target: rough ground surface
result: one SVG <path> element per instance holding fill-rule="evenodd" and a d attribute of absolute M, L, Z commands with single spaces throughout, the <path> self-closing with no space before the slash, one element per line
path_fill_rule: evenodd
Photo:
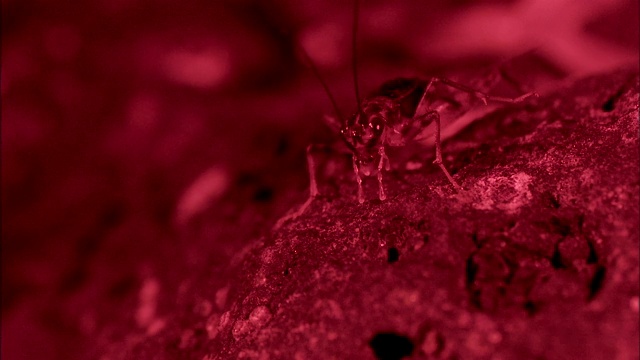
<path fill-rule="evenodd" d="M 467 191 L 457 195 L 434 165 L 411 171 L 398 171 L 387 179 L 388 201 L 375 200 L 375 179 L 366 180 L 368 201 L 359 206 L 354 196 L 355 185 L 349 173 L 320 188 L 326 195 L 316 200 L 304 215 L 263 236 L 238 253 L 223 273 L 210 272 L 210 284 L 186 290 L 189 311 L 173 320 L 182 325 L 180 333 L 162 332 L 119 354 L 129 358 L 171 358 L 179 354 L 192 358 L 399 358 L 404 355 L 420 358 L 449 359 L 457 358 L 638 359 L 638 239 L 639 235 L 638 76 L 627 71 L 584 79 L 539 100 L 496 113 L 481 120 L 446 145 L 447 161 Z"/>

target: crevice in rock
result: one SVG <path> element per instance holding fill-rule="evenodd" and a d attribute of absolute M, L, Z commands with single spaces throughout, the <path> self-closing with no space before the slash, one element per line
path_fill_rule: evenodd
<path fill-rule="evenodd" d="M 550 219 L 550 223 L 552 227 L 552 231 L 562 236 L 563 237 L 565 237 L 571 234 L 572 232 L 570 221 L 554 216 Z"/>
<path fill-rule="evenodd" d="M 552 256 L 550 260 L 552 267 L 557 270 L 560 269 L 564 269 L 567 267 L 562 260 L 562 257 L 559 249 L 560 243 L 563 241 L 560 241 L 556 243 L 554 251 Z"/>
<path fill-rule="evenodd" d="M 527 300 L 523 305 L 523 307 L 527 314 L 528 315 L 531 317 L 536 315 L 537 314 L 539 310 L 539 306 L 537 304 L 530 300 Z"/>
<path fill-rule="evenodd" d="M 594 298 L 599 292 L 602 289 L 606 273 L 606 268 L 603 266 L 598 266 L 593 276 L 589 285 L 589 290 L 588 301 L 594 300 Z"/>
<path fill-rule="evenodd" d="M 549 191 L 545 191 L 543 194 L 544 198 L 544 200 L 549 206 L 550 207 L 554 209 L 558 209 L 562 206 L 561 205 L 558 199 L 554 194 Z"/>
<path fill-rule="evenodd" d="M 391 332 L 382 332 L 377 334 L 369 341 L 369 345 L 373 351 L 377 359 L 382 360 L 398 360 L 411 355 L 414 349 L 414 345 L 409 337 Z"/>
<path fill-rule="evenodd" d="M 589 252 L 588 256 L 586 260 L 587 264 L 597 264 L 599 260 L 599 258 L 596 251 L 594 246 L 591 240 L 587 239 L 587 244 L 589 248 Z"/>
<path fill-rule="evenodd" d="M 256 202 L 266 203 L 271 201 L 273 197 L 273 189 L 270 189 L 272 188 L 266 186 L 262 186 L 255 190 L 255 191 L 253 195 L 253 200 Z"/>
<path fill-rule="evenodd" d="M 400 254 L 397 248 L 395 247 L 389 247 L 387 251 L 387 262 L 390 263 L 398 262 Z"/>

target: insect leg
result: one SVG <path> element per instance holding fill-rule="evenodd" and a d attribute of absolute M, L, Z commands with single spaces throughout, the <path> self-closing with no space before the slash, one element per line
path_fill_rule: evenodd
<path fill-rule="evenodd" d="M 428 111 L 426 99 L 426 96 L 428 92 L 433 85 L 437 80 L 437 78 L 431 78 L 424 91 L 417 106 L 414 116 L 414 118 L 418 117 L 420 113 L 424 114 Z"/>
<path fill-rule="evenodd" d="M 419 119 L 420 125 L 421 128 L 428 125 L 434 120 L 436 124 L 435 145 L 436 147 L 436 158 L 433 164 L 437 164 L 457 191 L 463 191 L 464 189 L 456 182 L 443 164 L 441 146 L 441 126 L 439 113 L 435 110 L 428 110 L 427 104 L 425 100 L 427 93 L 436 81 L 440 80 L 437 78 L 432 78 L 429 82 L 425 89 L 418 105 L 414 119 Z M 411 135 L 413 136 L 418 135 L 419 131 Z M 421 110 L 425 112 L 420 115 L 417 115 L 422 111 Z"/>
<path fill-rule="evenodd" d="M 382 178 L 382 170 L 384 169 L 389 170 L 389 161 L 384 149 L 384 146 L 381 146 L 379 149 L 380 160 L 377 169 L 377 177 L 379 185 L 379 198 L 381 201 L 386 199 L 386 195 L 384 191 L 383 183 Z M 387 165 L 385 168 L 385 160 Z"/>
<path fill-rule="evenodd" d="M 319 194 L 317 186 L 316 176 L 315 171 L 315 163 L 312 152 L 315 145 L 311 144 L 306 147 L 306 153 L 310 183 L 309 197 L 300 207 L 298 210 L 293 213 L 285 215 L 276 222 L 273 229 L 276 230 L 282 226 L 286 221 L 296 218 L 304 213 L 311 203 Z"/>
<path fill-rule="evenodd" d="M 439 113 L 436 111 L 432 111 L 424 115 L 429 117 L 433 117 L 436 125 L 435 143 L 436 151 L 436 158 L 434 164 L 438 165 L 444 173 L 448 180 L 449 180 L 456 190 L 461 191 L 465 191 L 453 178 L 446 168 L 443 163 L 442 157 L 441 142 L 441 126 Z"/>
<path fill-rule="evenodd" d="M 492 96 L 459 83 L 445 78 L 432 78 L 429 84 L 436 82 L 440 82 L 446 85 L 464 92 L 466 92 L 478 98 L 486 105 L 488 101 L 495 101 L 509 103 L 518 103 L 530 97 L 538 97 L 539 95 L 534 92 L 530 92 L 516 98 L 511 98 L 495 96 Z"/>
<path fill-rule="evenodd" d="M 353 164 L 353 168 L 358 186 L 358 200 L 360 204 L 364 203 L 364 198 L 362 184 L 362 178 L 360 177 L 359 170 L 356 158 L 356 154 L 352 155 Z"/>
<path fill-rule="evenodd" d="M 310 198 L 316 197 L 319 193 L 317 186 L 316 176 L 315 171 L 315 162 L 312 154 L 313 144 L 307 145 L 306 152 L 307 162 L 310 181 Z"/>

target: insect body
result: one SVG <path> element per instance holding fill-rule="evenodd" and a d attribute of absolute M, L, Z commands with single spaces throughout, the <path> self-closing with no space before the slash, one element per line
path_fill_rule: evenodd
<path fill-rule="evenodd" d="M 377 176 L 380 200 L 386 200 L 386 195 L 383 184 L 383 171 L 389 171 L 391 167 L 386 151 L 388 147 L 401 147 L 414 140 L 430 123 L 435 123 L 435 147 L 436 151 L 434 164 L 438 165 L 454 188 L 458 191 L 464 190 L 453 178 L 443 163 L 441 145 L 441 134 L 440 107 L 431 108 L 427 97 L 435 84 L 439 83 L 478 98 L 486 105 L 490 101 L 517 103 L 538 94 L 531 92 L 516 98 L 510 98 L 491 96 L 449 79 L 432 77 L 428 80 L 413 78 L 401 78 L 385 82 L 377 92 L 361 101 L 358 89 L 356 57 L 356 37 L 359 1 L 355 0 L 354 5 L 353 48 L 353 70 L 355 91 L 359 110 L 349 118 L 342 117 L 331 92 L 318 70 L 304 49 L 301 52 L 313 72 L 322 85 L 335 110 L 338 119 L 328 117 L 329 126 L 339 131 L 340 136 L 352 155 L 353 169 L 358 186 L 358 201 L 362 204 L 365 200 L 363 192 L 361 175 L 368 176 L 375 174 Z M 275 228 L 279 227 L 286 221 L 302 214 L 319 193 L 315 176 L 315 166 L 311 144 L 307 149 L 307 158 L 310 181 L 310 197 L 297 211 L 282 218 L 277 222 Z"/>
<path fill-rule="evenodd" d="M 406 100 L 415 91 L 410 91 L 396 98 L 381 94 L 365 99 L 360 106 L 360 110 L 346 121 L 340 130 L 342 136 L 352 150 L 353 167 L 358 185 L 358 202 L 364 202 L 360 172 L 366 176 L 376 173 L 379 181 L 379 197 L 383 201 L 386 197 L 382 183 L 382 171 L 391 169 L 385 149 L 388 146 L 400 146 L 404 145 L 408 135 L 414 127 L 413 116 L 403 112 L 401 100 Z"/>
<path fill-rule="evenodd" d="M 361 174 L 368 176 L 376 173 L 379 185 L 379 199 L 384 201 L 386 197 L 382 180 L 382 172 L 391 168 L 386 152 L 386 147 L 400 147 L 415 139 L 427 125 L 435 122 L 436 132 L 435 136 L 436 156 L 434 163 L 438 165 L 452 185 L 458 190 L 462 190 L 461 186 L 455 181 L 443 164 L 440 137 L 441 124 L 439 110 L 430 108 L 426 97 L 435 84 L 439 82 L 477 97 L 486 104 L 488 100 L 516 103 L 536 94 L 529 93 L 515 99 L 490 96 L 448 79 L 432 78 L 428 81 L 417 79 L 406 79 L 400 78 L 385 83 L 375 95 L 363 100 L 358 112 L 346 120 L 340 130 L 343 139 L 353 153 L 353 167 L 358 185 L 358 199 L 360 203 L 364 202 Z"/>

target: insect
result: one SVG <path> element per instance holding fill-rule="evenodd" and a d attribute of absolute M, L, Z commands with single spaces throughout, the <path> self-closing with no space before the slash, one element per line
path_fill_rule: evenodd
<path fill-rule="evenodd" d="M 363 177 L 376 175 L 378 184 L 378 198 L 384 201 L 387 197 L 383 182 L 383 172 L 391 169 L 387 149 L 395 147 L 402 147 L 413 141 L 431 124 L 435 123 L 435 163 L 441 170 L 453 187 L 458 191 L 464 190 L 445 167 L 442 156 L 440 107 L 432 107 L 430 99 L 434 88 L 438 83 L 454 90 L 466 93 L 480 100 L 486 105 L 490 101 L 508 103 L 519 103 L 531 97 L 537 97 L 538 93 L 530 92 L 515 98 L 492 96 L 457 82 L 445 78 L 433 77 L 428 79 L 412 78 L 400 78 L 387 81 L 375 92 L 364 99 L 360 97 L 358 85 L 356 39 L 359 11 L 359 1 L 355 0 L 352 35 L 352 69 L 355 93 L 358 106 L 357 110 L 351 117 L 343 117 L 328 86 L 308 54 L 301 48 L 301 54 L 323 87 L 334 108 L 337 118 L 327 117 L 328 125 L 336 131 L 351 154 L 353 170 L 358 188 L 357 198 L 359 203 L 364 203 L 365 199 L 363 191 Z M 319 193 L 315 173 L 315 165 L 312 153 L 313 145 L 307 147 L 307 158 L 310 181 L 310 195 L 306 202 L 295 212 L 279 220 L 276 227 L 288 220 L 301 215 Z"/>

